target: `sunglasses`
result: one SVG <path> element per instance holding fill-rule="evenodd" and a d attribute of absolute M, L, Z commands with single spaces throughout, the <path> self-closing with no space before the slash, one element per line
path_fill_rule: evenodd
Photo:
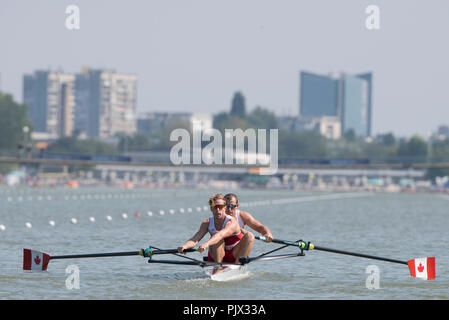
<path fill-rule="evenodd" d="M 238 206 L 235 204 L 226 204 L 227 207 L 233 209 L 234 209 Z"/>
<path fill-rule="evenodd" d="M 212 205 L 210 206 L 212 210 L 216 209 L 217 207 L 220 211 L 221 210 L 227 206 L 224 204 L 220 204 L 222 205 Z"/>

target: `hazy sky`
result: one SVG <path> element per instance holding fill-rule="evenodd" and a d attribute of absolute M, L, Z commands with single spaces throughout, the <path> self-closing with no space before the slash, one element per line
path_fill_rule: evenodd
<path fill-rule="evenodd" d="M 1 90 L 12 94 L 17 101 L 22 102 L 22 75 L 40 69 L 63 70 L 74 74 L 83 66 L 114 69 L 119 72 L 138 74 L 138 111 L 170 111 L 217 112 L 229 110 L 233 93 L 238 90 L 243 91 L 249 111 L 257 105 L 265 107 L 280 115 L 297 115 L 299 107 L 299 74 L 301 70 L 324 74 L 342 71 L 349 73 L 373 72 L 373 133 L 393 132 L 397 135 L 411 135 L 416 133 L 426 136 L 442 124 L 449 125 L 449 1 L 445 0 L 276 0 L 106 0 L 0 0 L 0 56 Z M 66 29 L 66 7 L 72 3 L 80 8 L 80 30 Z M 364 23 L 369 15 L 365 11 L 368 5 L 377 5 L 380 10 L 380 30 L 368 30 Z"/>

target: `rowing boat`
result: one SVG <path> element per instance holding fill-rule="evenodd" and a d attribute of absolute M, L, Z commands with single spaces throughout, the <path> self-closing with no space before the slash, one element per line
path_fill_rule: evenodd
<path fill-rule="evenodd" d="M 201 267 L 205 273 L 211 280 L 218 281 L 231 281 L 246 278 L 250 275 L 247 267 L 250 262 L 274 260 L 304 256 L 304 253 L 300 252 L 296 253 L 279 255 L 267 255 L 273 251 L 254 257 L 240 257 L 239 264 L 223 262 L 217 262 L 207 261 L 205 256 L 202 261 L 181 255 L 175 254 L 190 261 L 180 260 L 166 260 L 154 259 L 151 255 L 161 253 L 157 250 L 154 250 L 149 257 L 148 263 L 172 264 L 175 265 L 192 265 Z M 190 252 L 194 250 L 188 248 L 185 252 Z M 167 250 L 163 250 L 167 253 Z"/>
<path fill-rule="evenodd" d="M 203 270 L 210 279 L 214 281 L 227 281 L 240 280 L 249 277 L 249 272 L 246 264 L 244 265 L 230 265 L 221 267 L 219 266 L 213 266 L 203 267 Z"/>
<path fill-rule="evenodd" d="M 64 259 L 105 257 L 124 256 L 131 256 L 138 255 L 148 259 L 148 263 L 152 264 L 156 263 L 178 265 L 188 265 L 201 267 L 211 280 L 218 281 L 229 281 L 241 279 L 249 276 L 247 265 L 252 262 L 273 260 L 305 256 L 304 251 L 315 250 L 329 252 L 346 255 L 395 263 L 408 265 L 412 277 L 430 280 L 435 278 L 435 257 L 418 258 L 406 261 L 353 252 L 337 249 L 328 248 L 315 245 L 310 242 L 301 240 L 291 241 L 276 239 L 271 239 L 272 243 L 282 244 L 282 246 L 254 257 L 240 257 L 238 264 L 234 263 L 214 262 L 205 259 L 201 260 L 190 257 L 184 254 L 179 254 L 178 249 L 161 249 L 153 246 L 135 251 L 82 254 L 53 256 L 36 250 L 27 249 L 23 249 L 23 270 L 38 270 L 42 271 L 46 270 L 50 260 Z M 300 250 L 295 253 L 273 255 L 272 253 L 287 247 L 295 247 Z M 175 260 L 162 260 L 152 258 L 156 255 L 162 255 L 164 254 L 171 254 L 183 258 Z M 183 253 L 198 252 L 198 248 L 185 249 Z M 259 236 L 254 237 L 259 240 L 266 241 L 266 238 Z"/>

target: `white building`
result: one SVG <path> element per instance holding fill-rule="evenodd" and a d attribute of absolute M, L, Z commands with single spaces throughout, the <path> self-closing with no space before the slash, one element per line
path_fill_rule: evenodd
<path fill-rule="evenodd" d="M 162 131 L 165 128 L 173 127 L 184 125 L 188 126 L 192 132 L 200 126 L 202 131 L 212 128 L 213 124 L 213 117 L 211 114 L 203 113 L 175 112 L 171 113 L 167 112 L 147 112 L 139 115 L 137 120 L 138 126 L 138 132 L 145 134 L 150 136 Z"/>
<path fill-rule="evenodd" d="M 339 139 L 341 136 L 341 122 L 339 118 L 337 117 L 321 117 L 317 119 L 317 121 L 316 126 L 321 135 L 322 135 L 330 139 Z"/>
<path fill-rule="evenodd" d="M 293 116 L 292 118 L 291 116 L 278 117 L 279 123 L 279 129 L 284 130 L 290 132 L 294 132 L 315 131 L 328 138 L 333 139 L 337 139 L 341 137 L 341 121 L 339 117 L 324 116 L 320 117 L 307 117 Z"/>

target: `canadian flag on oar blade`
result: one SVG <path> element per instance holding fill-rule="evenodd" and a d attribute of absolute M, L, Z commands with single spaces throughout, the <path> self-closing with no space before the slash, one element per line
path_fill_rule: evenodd
<path fill-rule="evenodd" d="M 45 253 L 34 250 L 28 249 L 23 249 L 23 269 L 26 270 L 42 270 L 40 271 L 46 270 L 51 256 Z"/>
<path fill-rule="evenodd" d="M 433 279 L 435 279 L 435 257 L 427 257 L 423 258 L 418 258 L 411 260 L 408 261 L 408 264 L 410 271 L 412 277 L 416 277 L 428 280 Z"/>

